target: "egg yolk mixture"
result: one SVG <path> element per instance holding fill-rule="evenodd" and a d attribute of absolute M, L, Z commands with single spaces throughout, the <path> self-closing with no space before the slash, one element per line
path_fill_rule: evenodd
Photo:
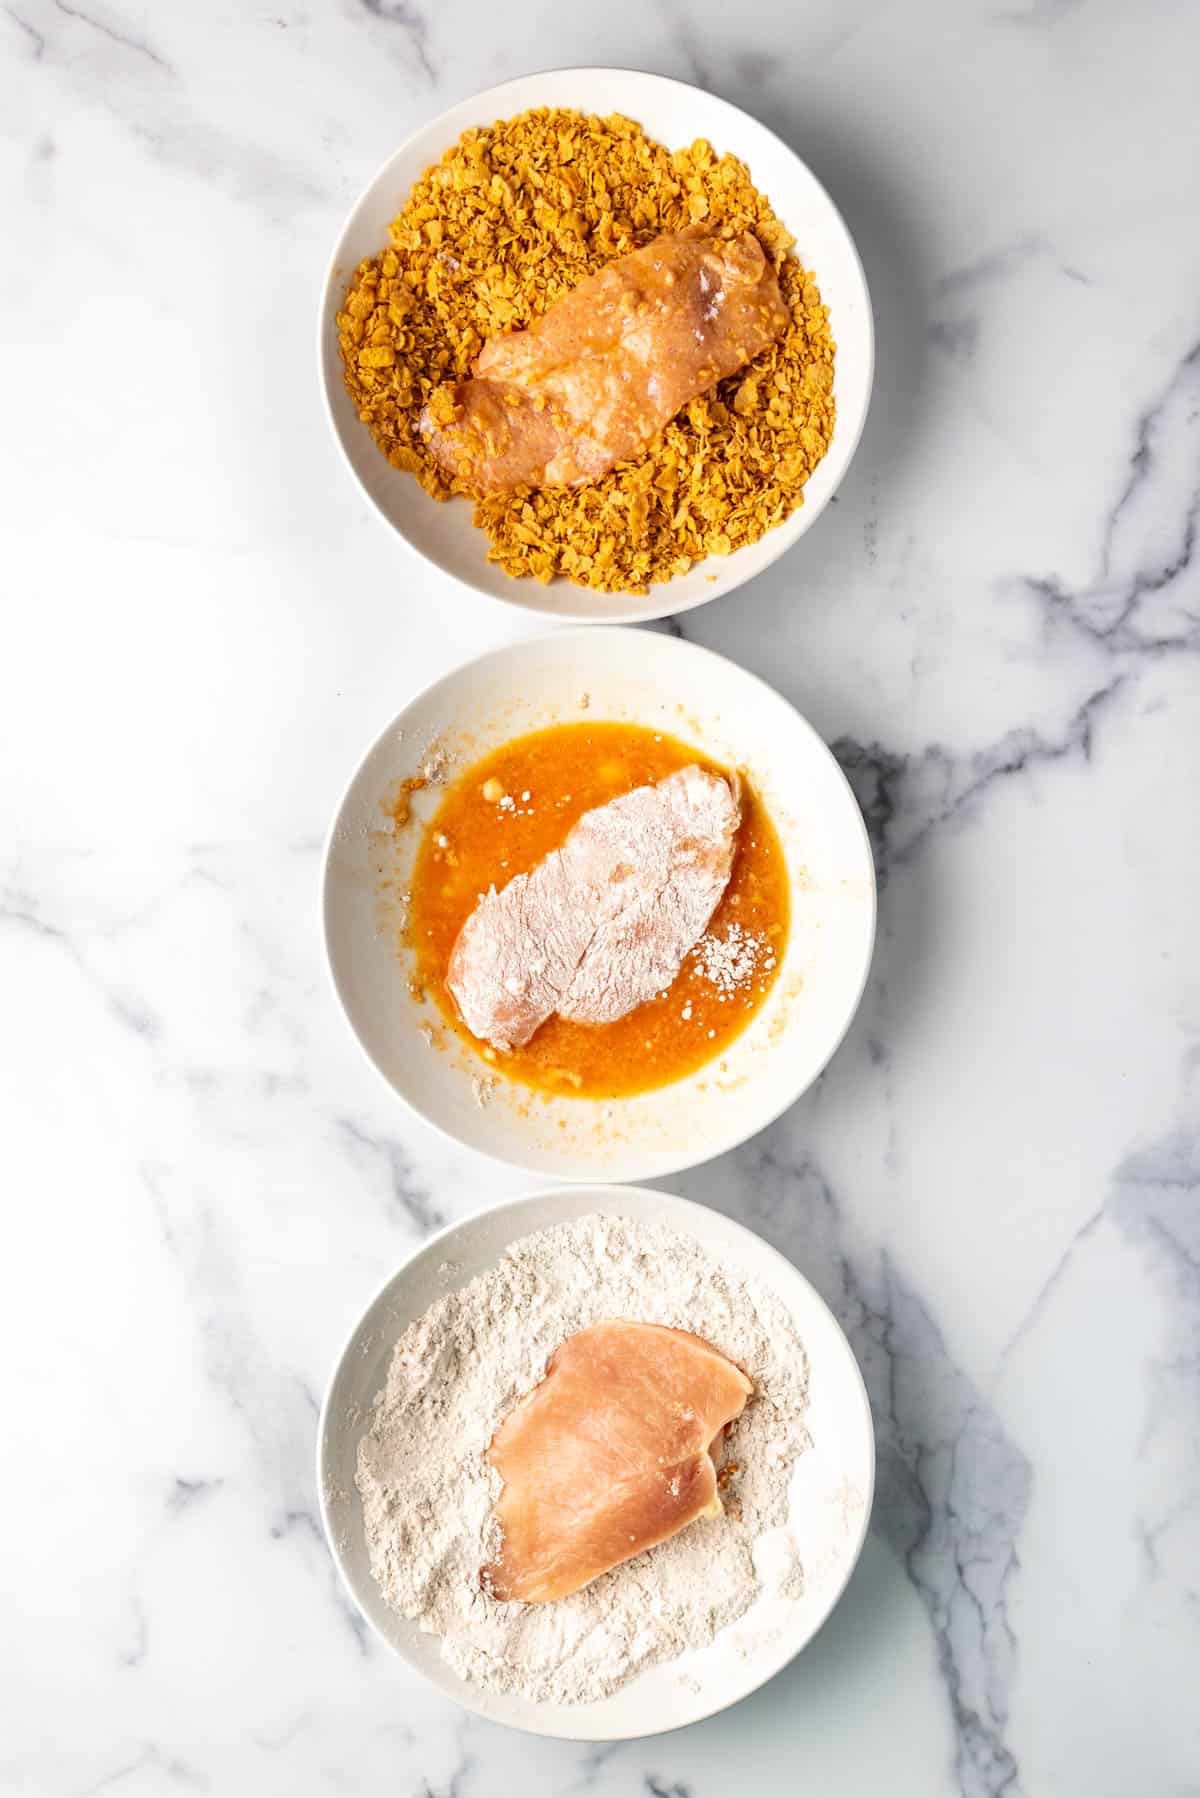
<path fill-rule="evenodd" d="M 515 739 L 472 766 L 449 787 L 423 835 L 412 874 L 407 940 L 414 957 L 414 985 L 435 1001 L 448 1023 L 490 1068 L 545 1093 L 592 1098 L 625 1096 L 675 1082 L 718 1056 L 746 1026 L 769 992 L 781 963 L 789 921 L 788 876 L 779 839 L 762 804 L 744 777 L 741 783 L 741 819 L 731 879 L 705 933 L 668 991 L 612 1023 L 592 1025 L 551 1017 L 525 1046 L 502 1053 L 478 1041 L 465 1027 L 445 983 L 450 954 L 462 925 L 491 885 L 501 888 L 559 846 L 581 814 L 688 765 L 699 764 L 729 778 L 727 771 L 673 736 L 617 722 L 559 724 Z"/>

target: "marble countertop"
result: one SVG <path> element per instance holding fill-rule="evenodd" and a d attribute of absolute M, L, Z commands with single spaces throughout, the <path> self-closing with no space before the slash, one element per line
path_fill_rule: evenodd
<path fill-rule="evenodd" d="M 1182 1798 L 1200 1793 L 1200 1135 L 1198 426 L 1200 422 L 1198 16 L 1185 0 L 913 0 L 691 0 L 597 9 L 514 0 L 275 0 L 269 5 L 9 0 L 0 13 L 5 212 L 3 471 L 7 651 L 0 660 L 0 1064 L 3 1098 L 6 1625 L 0 1790 L 42 1798 L 198 1792 L 463 1798 L 837 1793 L 838 1798 Z M 853 1032 L 820 1085 L 761 1139 L 668 1184 L 744 1219 L 787 1250 L 837 1309 L 866 1371 L 877 1416 L 880 1476 L 871 1542 L 842 1605 L 800 1661 L 735 1711 L 678 1735 L 597 1750 L 505 1734 L 428 1691 L 366 1636 L 337 1586 L 314 1509 L 313 1444 L 318 1397 L 344 1332 L 373 1288 L 431 1227 L 525 1183 L 448 1146 L 406 1116 L 363 1065 L 326 989 L 316 920 L 319 843 L 349 767 L 409 692 L 465 654 L 508 639 L 523 622 L 422 572 L 366 511 L 327 439 L 313 368 L 314 309 L 323 261 L 355 191 L 407 131 L 457 97 L 529 68 L 584 62 L 638 65 L 701 82 L 756 112 L 791 141 L 830 188 L 859 241 L 878 312 L 877 397 L 853 471 L 819 526 L 754 585 L 685 619 L 685 632 L 770 677 L 835 745 L 862 798 L 879 863 L 882 921 L 872 982 Z"/>

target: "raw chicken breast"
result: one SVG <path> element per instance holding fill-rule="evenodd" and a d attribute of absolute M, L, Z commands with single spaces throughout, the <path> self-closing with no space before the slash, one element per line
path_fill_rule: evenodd
<path fill-rule="evenodd" d="M 565 1596 L 672 1535 L 696 1518 L 722 1514 L 710 1445 L 727 1424 L 741 1413 L 753 1387 L 741 1370 L 696 1335 L 662 1326 L 631 1322 L 605 1322 L 576 1333 L 554 1353 L 543 1382 L 519 1404 L 498 1429 L 487 1456 L 505 1483 L 494 1510 L 503 1535 L 499 1558 L 484 1574 L 495 1597 L 537 1604 Z"/>
<path fill-rule="evenodd" d="M 516 876 L 500 891 L 490 890 L 463 925 L 450 956 L 446 982 L 471 1033 L 501 1049 L 524 1045 L 553 1013 L 590 1024 L 612 1022 L 672 985 L 686 954 L 703 933 L 727 885 L 732 868 L 740 812 L 739 799 L 728 780 L 692 764 L 652 786 L 639 787 L 580 817 L 562 844 L 529 873 Z"/>
<path fill-rule="evenodd" d="M 638 454 L 683 406 L 753 359 L 782 333 L 789 319 L 773 268 L 753 234 L 722 239 L 701 225 L 661 237 L 586 278 L 526 329 L 488 340 L 475 364 L 475 378 L 438 391 L 420 421 L 436 460 L 474 493 L 489 494 L 521 486 L 578 485 L 598 479 L 618 462 Z"/>

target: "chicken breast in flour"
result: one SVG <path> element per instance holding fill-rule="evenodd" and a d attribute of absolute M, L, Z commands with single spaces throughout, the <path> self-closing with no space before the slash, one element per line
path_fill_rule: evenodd
<path fill-rule="evenodd" d="M 580 817 L 562 844 L 529 873 L 516 876 L 499 893 L 493 887 L 463 925 L 448 962 L 447 984 L 471 1033 L 503 1050 L 524 1045 L 554 1013 L 583 1023 L 611 1023 L 668 988 L 703 933 L 730 879 L 740 815 L 739 798 L 728 780 L 692 764 L 652 786 L 639 787 Z"/>
<path fill-rule="evenodd" d="M 506 1417 L 487 1454 L 504 1483 L 494 1511 L 502 1533 L 501 1555 L 485 1573 L 491 1592 L 500 1599 L 538 1603 L 563 1597 L 670 1536 L 699 1517 L 722 1513 L 711 1446 L 727 1424 L 741 1413 L 753 1388 L 740 1368 L 692 1333 L 654 1324 L 616 1321 L 594 1325 L 571 1336 L 552 1356 L 545 1379 Z"/>

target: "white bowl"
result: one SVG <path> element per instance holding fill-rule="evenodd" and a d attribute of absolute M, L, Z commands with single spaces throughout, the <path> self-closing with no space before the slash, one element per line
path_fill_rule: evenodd
<path fill-rule="evenodd" d="M 743 1226 L 688 1200 L 642 1189 L 594 1187 L 547 1193 L 495 1207 L 447 1228 L 411 1257 L 380 1291 L 349 1337 L 326 1394 L 318 1432 L 318 1480 L 324 1524 L 334 1559 L 357 1606 L 387 1644 L 442 1691 L 484 1717 L 538 1734 L 592 1742 L 657 1734 L 700 1720 L 740 1700 L 787 1664 L 813 1637 L 842 1593 L 859 1556 L 871 1511 L 875 1441 L 863 1379 L 840 1326 L 809 1282 L 779 1253 Z M 651 1669 L 613 1695 L 585 1705 L 555 1705 L 487 1691 L 460 1678 L 440 1657 L 439 1641 L 388 1608 L 370 1572 L 361 1507 L 354 1483 L 357 1449 L 368 1410 L 384 1382 L 396 1338 L 438 1298 L 492 1268 L 516 1239 L 593 1212 L 667 1226 L 691 1235 L 725 1265 L 765 1286 L 788 1310 L 809 1358 L 809 1402 L 805 1420 L 812 1440 L 793 1474 L 789 1520 L 800 1541 L 806 1586 L 800 1599 L 764 1598 L 702 1650 Z"/>
<path fill-rule="evenodd" d="M 626 623 L 680 613 L 737 587 L 767 567 L 813 524 L 839 485 L 850 463 L 865 421 L 873 375 L 873 320 L 863 269 L 849 232 L 823 187 L 794 152 L 758 121 L 717 96 L 677 81 L 638 71 L 583 68 L 548 71 L 507 82 L 459 103 L 409 138 L 381 168 L 355 205 L 336 245 L 326 279 L 320 319 L 319 364 L 330 424 L 352 473 L 382 518 L 414 549 L 439 569 L 483 594 L 554 618 Z M 719 153 L 733 152 L 746 163 L 756 184 L 797 239 L 797 254 L 815 272 L 838 348 L 835 366 L 836 427 L 830 448 L 805 488 L 804 503 L 784 523 L 727 558 L 711 558 L 645 596 L 597 593 L 559 580 L 545 587 L 533 579 L 515 580 L 486 559 L 486 538 L 471 526 L 471 506 L 464 498 L 437 505 L 407 475 L 393 469 L 378 450 L 344 388 L 335 319 L 357 263 L 388 245 L 388 228 L 415 182 L 466 130 L 540 106 L 571 108 L 601 115 L 617 111 L 636 119 L 652 138 L 675 150 L 705 136 Z"/>
<path fill-rule="evenodd" d="M 844 1035 L 863 992 L 876 926 L 874 869 L 863 819 L 841 769 L 814 731 L 787 702 L 751 674 L 696 644 L 642 631 L 593 628 L 559 632 L 501 648 L 448 674 L 409 704 L 375 742 L 351 780 L 327 842 L 324 884 L 325 941 L 335 988 L 359 1042 L 383 1078 L 420 1115 L 461 1144 L 549 1178 L 631 1180 L 665 1175 L 730 1149 L 773 1120 L 818 1077 Z M 776 826 L 788 867 L 793 908 L 789 941 L 772 990 L 746 1029 L 714 1063 L 663 1089 L 618 1100 L 531 1096 L 528 1088 L 502 1078 L 481 1108 L 474 1082 L 490 1070 L 471 1047 L 447 1029 L 436 1049 L 421 1034 L 426 1016 L 407 993 L 408 959 L 397 946 L 397 921 L 378 894 L 384 798 L 398 780 L 414 774 L 430 744 L 440 743 L 462 768 L 516 735 L 559 721 L 620 719 L 677 735 L 721 764 L 747 769 Z M 381 847 L 403 891 L 421 833 L 412 825 Z M 427 819 L 437 804 L 437 788 L 413 795 L 413 813 Z"/>

